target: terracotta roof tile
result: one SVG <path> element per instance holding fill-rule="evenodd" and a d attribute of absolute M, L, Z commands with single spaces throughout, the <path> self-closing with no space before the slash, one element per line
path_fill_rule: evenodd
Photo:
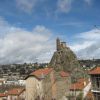
<path fill-rule="evenodd" d="M 88 72 L 90 73 L 88 74 L 100 74 L 100 67 L 97 67 L 92 70 Z"/>
<path fill-rule="evenodd" d="M 61 71 L 60 74 L 61 77 L 68 77 L 69 75 L 69 73 L 67 72 Z"/>
<path fill-rule="evenodd" d="M 7 97 L 7 94 L 5 93 L 0 93 L 0 97 Z"/>
<path fill-rule="evenodd" d="M 47 75 L 54 69 L 52 68 L 43 68 L 45 69 L 40 69 L 35 71 L 30 74 L 31 75 L 35 75 L 33 76 L 40 77 L 42 75 Z"/>
<path fill-rule="evenodd" d="M 9 95 L 19 95 L 26 89 L 22 88 L 14 88 L 10 90 L 6 93 Z"/>
<path fill-rule="evenodd" d="M 90 82 L 86 79 L 82 79 L 84 78 L 80 79 L 75 83 L 72 84 L 70 88 L 70 90 L 81 90 Z"/>

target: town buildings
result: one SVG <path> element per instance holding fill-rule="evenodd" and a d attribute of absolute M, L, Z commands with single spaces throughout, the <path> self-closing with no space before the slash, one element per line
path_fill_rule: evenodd
<path fill-rule="evenodd" d="M 69 73 L 63 72 L 64 71 L 59 72 L 56 72 L 52 69 L 54 68 L 43 68 L 45 69 L 40 69 L 35 71 L 29 75 L 26 79 L 26 100 L 61 100 L 62 97 L 66 95 L 66 91 L 68 86 L 67 82 L 68 84 L 68 81 Z"/>
<path fill-rule="evenodd" d="M 7 100 L 25 100 L 25 89 L 23 88 L 14 88 L 10 89 L 7 93 Z"/>
<path fill-rule="evenodd" d="M 92 85 L 92 89 L 91 90 L 93 94 L 95 99 L 93 100 L 100 100 L 100 67 L 96 67 L 90 71 L 89 74 L 91 79 Z"/>
<path fill-rule="evenodd" d="M 41 69 L 37 70 L 29 75 L 26 79 L 26 100 L 40 100 L 45 99 L 46 100 L 50 100 L 50 98 L 52 98 L 51 94 L 51 90 L 53 82 L 51 84 L 51 75 L 53 78 L 53 69 L 51 68 L 44 68 L 46 69 Z"/>
<path fill-rule="evenodd" d="M 0 100 L 7 100 L 7 94 L 5 93 L 0 93 Z"/>
<path fill-rule="evenodd" d="M 13 88 L 9 90 L 4 92 L 5 93 L 0 93 L 0 100 L 26 100 L 25 97 L 25 89 L 23 88 Z"/>
<path fill-rule="evenodd" d="M 85 98 L 91 88 L 91 83 L 88 79 L 80 78 L 82 79 L 78 79 L 77 82 L 76 82 L 72 84 L 71 83 L 69 95 L 73 97 L 74 98 L 76 98 L 81 95 L 81 98 Z"/>
<path fill-rule="evenodd" d="M 5 87 L 11 87 L 9 88 L 11 89 L 7 88 L 7 90 L 1 91 L 0 92 L 2 92 L 0 95 L 0 100 L 65 100 L 67 99 L 66 96 L 72 96 L 72 100 L 76 99 L 81 93 L 81 97 L 82 97 L 80 100 L 87 98 L 91 99 L 91 90 L 93 95 L 97 98 L 92 100 L 99 100 L 100 96 L 100 67 L 98 67 L 94 69 L 89 73 L 91 77 L 92 85 L 93 85 L 92 90 L 91 89 L 91 82 L 87 79 L 85 77 L 85 72 L 84 70 L 80 68 L 76 55 L 71 51 L 69 47 L 67 47 L 65 42 L 60 42 L 59 38 L 58 40 L 57 38 L 57 51 L 55 52 L 50 64 L 48 64 L 48 67 L 41 67 L 36 63 L 34 64 L 35 68 L 35 70 L 32 66 L 32 65 L 27 66 L 27 64 L 25 64 L 21 67 L 21 71 L 19 67 L 19 65 L 14 65 L 10 66 L 9 72 L 6 75 L 6 72 L 9 69 L 4 68 L 4 70 L 1 70 L 5 72 L 5 73 L 1 74 L 1 76 L 4 75 L 5 82 L 1 81 L 0 85 L 4 84 Z M 32 69 L 28 71 L 27 68 Z M 20 76 L 23 76 L 21 79 Z M 25 80 L 23 80 L 24 78 L 25 76 Z M 16 87 L 17 85 L 19 87 Z M 21 88 L 24 87 L 26 88 Z M 16 71 L 17 69 L 17 73 Z M 19 73 L 20 71 L 20 75 Z M 15 87 L 13 87 L 14 85 Z"/>

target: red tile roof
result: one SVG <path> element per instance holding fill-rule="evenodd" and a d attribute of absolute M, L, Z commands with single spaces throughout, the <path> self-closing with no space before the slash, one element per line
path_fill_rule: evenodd
<path fill-rule="evenodd" d="M 88 74 L 92 74 L 90 75 L 95 74 L 100 74 L 100 67 L 97 67 L 92 70 L 88 72 L 90 73 Z"/>
<path fill-rule="evenodd" d="M 5 93 L 0 93 L 0 97 L 7 97 L 7 94 Z"/>
<path fill-rule="evenodd" d="M 33 75 L 39 78 L 40 78 L 41 75 L 45 75 L 44 76 L 49 74 L 49 72 L 50 74 L 53 69 L 54 68 L 43 68 L 45 69 L 40 69 L 35 71 L 30 74 L 31 75 Z"/>
<path fill-rule="evenodd" d="M 10 90 L 6 93 L 9 95 L 19 95 L 26 89 L 22 88 L 14 88 Z"/>
<path fill-rule="evenodd" d="M 70 88 L 70 90 L 81 90 L 87 85 L 89 81 L 86 79 L 82 79 L 84 78 L 80 79 L 75 83 L 72 84 Z M 85 83 L 86 83 L 86 84 L 85 85 Z"/>
<path fill-rule="evenodd" d="M 68 77 L 69 75 L 69 73 L 67 72 L 61 71 L 60 74 L 61 77 Z"/>

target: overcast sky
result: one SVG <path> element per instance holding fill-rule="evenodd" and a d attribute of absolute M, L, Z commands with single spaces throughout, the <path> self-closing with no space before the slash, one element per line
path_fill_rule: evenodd
<path fill-rule="evenodd" d="M 56 48 L 55 39 L 58 37 L 67 42 L 67 44 L 76 54 L 78 58 L 83 59 L 87 59 L 100 58 L 100 5 L 100 0 L 0 0 L 0 64 L 16 63 L 33 62 L 49 62 Z M 97 28 L 93 26 L 97 25 Z"/>

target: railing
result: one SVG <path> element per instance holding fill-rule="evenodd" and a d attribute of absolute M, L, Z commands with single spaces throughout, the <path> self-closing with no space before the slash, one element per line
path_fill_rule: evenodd
<path fill-rule="evenodd" d="M 90 90 L 100 92 L 100 86 L 99 88 L 97 87 L 92 87 L 92 89 Z"/>

